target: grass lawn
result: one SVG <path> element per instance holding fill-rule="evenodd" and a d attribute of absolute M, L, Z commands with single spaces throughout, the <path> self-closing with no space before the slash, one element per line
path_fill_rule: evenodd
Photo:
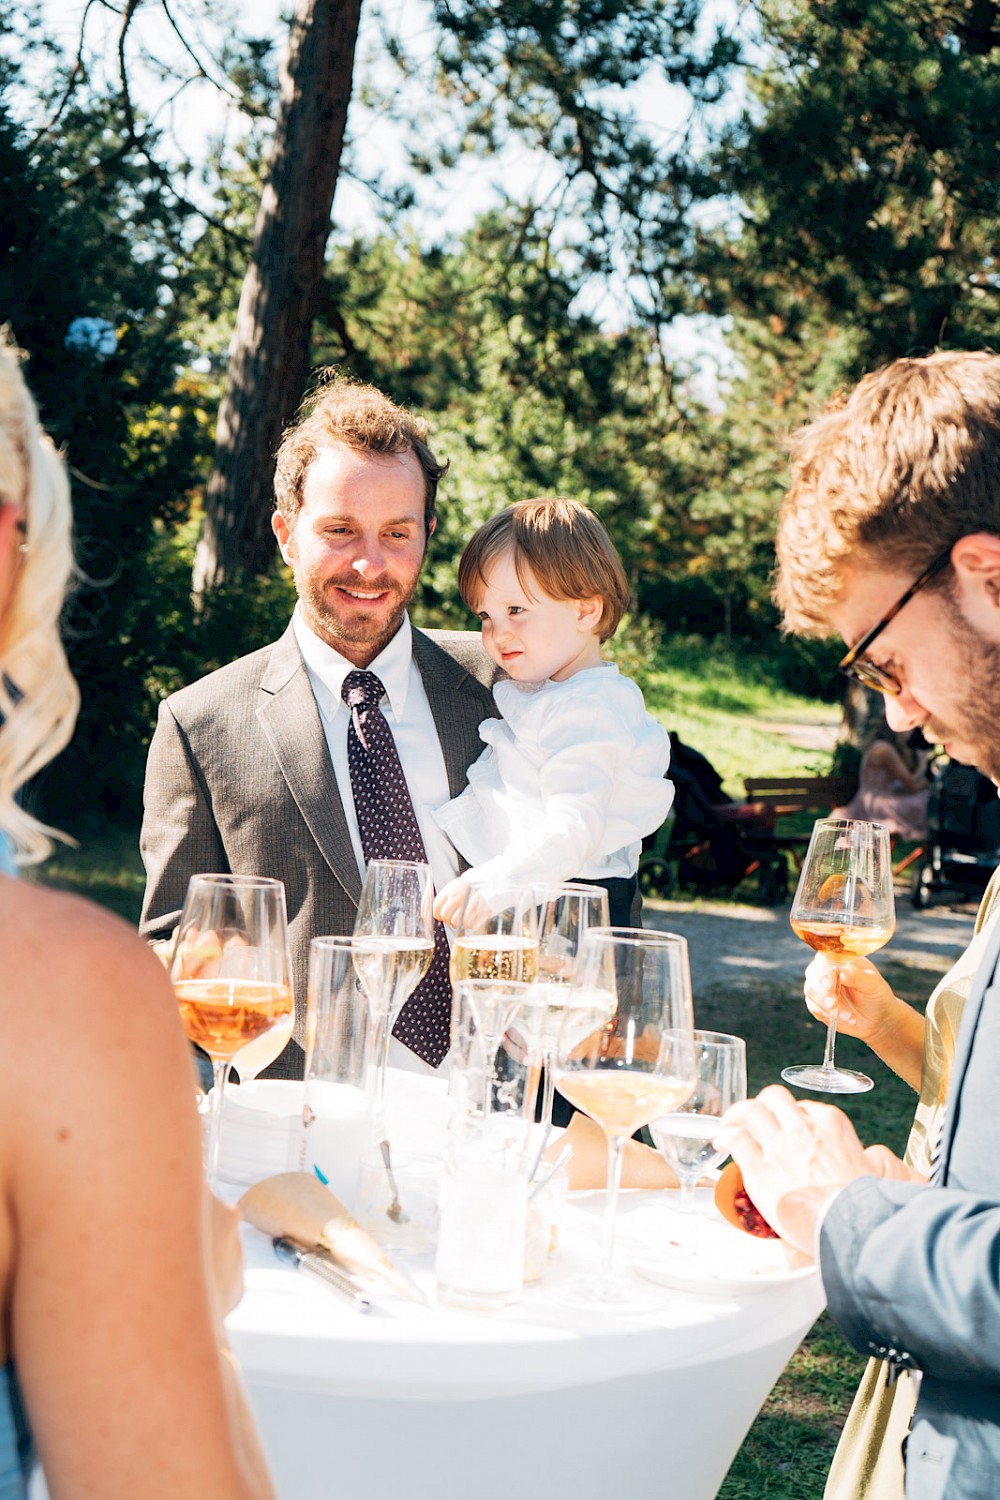
<path fill-rule="evenodd" d="M 647 703 L 661 721 L 713 761 L 732 795 L 741 795 L 743 775 L 821 774 L 830 768 L 830 751 L 814 748 L 817 734 L 834 729 L 840 717 L 837 706 L 816 703 L 775 687 L 764 669 L 749 669 L 747 664 L 687 641 L 666 646 L 646 689 Z M 846 1346 L 824 1316 L 791 1361 L 748 1436 L 720 1492 L 720 1500 L 818 1500 L 840 1428 L 864 1361 Z M 801 990 L 750 977 L 699 990 L 698 1019 L 704 1027 L 736 1032 L 747 1037 L 751 1091 L 776 1080 L 787 1061 L 810 1059 L 822 1048 L 818 1030 L 801 1004 Z M 144 884 L 135 831 L 111 829 L 103 839 L 88 837 L 85 848 L 60 851 L 35 879 L 87 895 L 136 922 Z M 864 1139 L 902 1148 L 915 1101 L 912 1092 L 856 1042 L 838 1041 L 838 1058 L 848 1066 L 861 1066 L 877 1080 L 875 1090 L 844 1102 Z M 898 994 L 922 1004 L 931 986 L 927 971 L 896 964 L 883 967 Z"/>
<path fill-rule="evenodd" d="M 820 775 L 830 771 L 831 751 L 809 747 L 819 729 L 833 737 L 841 717 L 840 706 L 797 696 L 772 681 L 763 663 L 723 654 L 694 640 L 671 642 L 660 652 L 656 669 L 646 677 L 645 695 L 648 707 L 666 727 L 707 757 L 722 777 L 730 796 L 743 797 L 743 776 Z M 797 738 L 793 726 L 801 726 L 803 733 Z"/>

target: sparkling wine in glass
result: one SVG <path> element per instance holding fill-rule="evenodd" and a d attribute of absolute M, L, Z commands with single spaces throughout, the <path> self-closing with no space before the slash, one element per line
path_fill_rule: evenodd
<path fill-rule="evenodd" d="M 287 1042 L 294 1016 L 288 952 L 284 885 L 280 881 L 261 877 L 209 874 L 191 876 L 175 940 L 170 974 L 186 1034 L 212 1061 L 214 1085 L 211 1097 L 207 1176 L 213 1189 L 218 1182 L 220 1128 L 225 1087 L 234 1058 L 243 1049 L 276 1032 Z"/>
<path fill-rule="evenodd" d="M 890 940 L 895 924 L 893 885 L 889 829 L 880 823 L 825 818 L 815 823 L 790 913 L 794 933 L 816 951 L 825 953 L 835 965 L 875 952 Z M 867 1075 L 835 1066 L 834 1054 L 839 1004 L 836 987 L 828 1023 L 824 1060 L 821 1065 L 800 1065 L 783 1069 L 782 1078 L 798 1087 L 820 1092 L 843 1093 L 865 1092 L 875 1085 Z"/>
<path fill-rule="evenodd" d="M 651 1120 L 649 1129 L 657 1148 L 676 1172 L 680 1185 L 679 1207 L 685 1211 L 693 1207 L 695 1185 L 704 1174 L 723 1160 L 725 1153 L 716 1150 L 713 1142 L 721 1117 L 731 1105 L 745 1101 L 747 1092 L 746 1046 L 743 1039 L 729 1034 L 698 1030 L 693 1033 L 693 1049 L 696 1080 L 694 1090 L 677 1110 Z"/>
<path fill-rule="evenodd" d="M 401 1009 L 428 970 L 434 953 L 433 886 L 430 866 L 423 862 L 394 860 L 374 860 L 368 863 L 352 941 L 355 969 L 366 996 L 372 1023 L 372 1050 L 369 1074 L 377 1107 L 384 1105 L 385 1079 L 391 1029 Z"/>
<path fill-rule="evenodd" d="M 614 1291 L 613 1254 L 617 1198 L 625 1143 L 640 1126 L 680 1108 L 694 1089 L 693 1014 L 686 941 L 679 936 L 633 929 L 589 929 L 582 940 L 573 987 L 606 1018 L 582 1041 L 571 1021 L 559 1038 L 554 1058 L 555 1085 L 566 1099 L 592 1117 L 604 1131 L 609 1151 L 601 1275 L 593 1294 L 602 1305 L 612 1302 Z"/>
<path fill-rule="evenodd" d="M 468 893 L 456 923 L 455 938 L 451 953 L 450 972 L 453 987 L 463 980 L 499 980 L 531 983 L 536 980 L 538 968 L 538 934 L 536 909 L 529 889 L 472 888 Z"/>

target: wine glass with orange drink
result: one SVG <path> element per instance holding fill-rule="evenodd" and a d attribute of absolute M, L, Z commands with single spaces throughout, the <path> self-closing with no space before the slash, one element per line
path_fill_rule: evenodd
<path fill-rule="evenodd" d="M 169 971 L 185 1032 L 212 1060 L 214 1086 L 211 1094 L 207 1176 L 214 1190 L 218 1182 L 220 1128 L 225 1088 L 233 1061 L 241 1051 L 266 1036 L 291 1036 L 295 1008 L 290 980 L 284 885 L 278 880 L 249 876 L 207 874 L 191 876 L 177 932 Z"/>
<path fill-rule="evenodd" d="M 693 1012 L 686 941 L 677 935 L 622 928 L 589 928 L 583 935 L 572 984 L 576 995 L 556 1047 L 553 1068 L 556 1087 L 571 1104 L 585 1112 L 600 1125 L 607 1141 L 607 1183 L 600 1278 L 590 1289 L 598 1304 L 616 1303 L 613 1257 L 615 1221 L 623 1155 L 626 1143 L 638 1128 L 679 1108 L 694 1090 Z M 578 1020 L 589 1006 L 593 1019 L 591 1031 L 581 1040 Z"/>
<path fill-rule="evenodd" d="M 880 823 L 826 818 L 815 823 L 790 912 L 791 929 L 814 951 L 825 954 L 835 967 L 878 950 L 888 942 L 894 932 L 895 917 L 889 828 Z M 830 1011 L 823 1064 L 786 1067 L 781 1076 L 795 1086 L 813 1091 L 845 1094 L 864 1092 L 875 1086 L 866 1074 L 836 1066 L 834 1060 L 838 1008 L 837 985 Z"/>

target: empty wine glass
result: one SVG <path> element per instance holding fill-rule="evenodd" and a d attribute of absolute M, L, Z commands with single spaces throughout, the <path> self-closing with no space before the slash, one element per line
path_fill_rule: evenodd
<path fill-rule="evenodd" d="M 214 1085 L 211 1096 L 207 1177 L 214 1190 L 218 1183 L 220 1129 L 225 1087 L 233 1059 L 241 1049 L 274 1031 L 290 1034 L 294 1013 L 289 964 L 284 885 L 278 880 L 248 876 L 209 874 L 191 876 L 176 935 L 170 973 L 185 1032 L 212 1060 Z"/>
<path fill-rule="evenodd" d="M 434 950 L 433 885 L 430 866 L 423 862 L 395 860 L 374 860 L 368 863 L 355 923 L 352 945 L 356 970 L 367 997 L 372 1023 L 372 1049 L 369 1076 L 377 1108 L 384 1104 L 385 1079 L 391 1029 L 398 1014 L 429 968 Z"/>
<path fill-rule="evenodd" d="M 706 1172 L 723 1160 L 726 1153 L 716 1150 L 713 1141 L 722 1115 L 734 1104 L 745 1100 L 747 1092 L 746 1047 L 743 1039 L 729 1034 L 698 1030 L 693 1033 L 695 1084 L 693 1092 L 670 1114 L 657 1117 L 650 1122 L 650 1132 L 657 1147 L 676 1172 L 680 1186 L 679 1208 L 687 1211 L 693 1206 L 695 1185 Z"/>
<path fill-rule="evenodd" d="M 516 1028 L 530 1062 L 543 1079 L 539 1159 L 551 1130 L 554 1091 L 552 1057 L 568 1007 L 576 1002 L 572 983 L 581 940 L 587 929 L 609 926 L 607 891 L 597 886 L 569 883 L 558 885 L 537 885 L 532 888 L 538 923 L 538 965 L 534 992 L 519 1011 Z M 589 1007 L 584 1006 L 579 1019 L 581 1038 L 592 1029 Z"/>
<path fill-rule="evenodd" d="M 892 868 L 889 829 L 880 823 L 826 818 L 815 823 L 790 912 L 792 931 L 815 951 L 825 953 L 836 966 L 879 949 L 892 938 L 895 922 Z M 874 1080 L 862 1073 L 834 1066 L 834 1056 L 839 1000 L 835 968 L 835 989 L 829 1017 L 823 1064 L 783 1068 L 781 1077 L 798 1087 L 820 1092 L 855 1093 L 872 1089 Z"/>
<path fill-rule="evenodd" d="M 558 1040 L 554 1062 L 556 1087 L 570 1103 L 587 1113 L 601 1126 L 607 1141 L 608 1163 L 601 1274 L 593 1293 L 600 1305 L 612 1301 L 614 1230 L 624 1146 L 633 1133 L 652 1119 L 673 1112 L 689 1097 L 696 1082 L 692 1042 L 693 1014 L 686 941 L 679 936 L 632 929 L 588 929 L 582 940 L 574 982 L 580 1003 L 592 1006 L 593 1030 L 580 1039 L 577 1015 L 569 1018 Z"/>
<path fill-rule="evenodd" d="M 461 980 L 455 985 L 453 1014 L 461 1017 L 464 1009 L 472 1023 L 482 1064 L 482 1077 L 479 1103 L 484 1126 L 488 1121 L 493 1107 L 493 1091 L 498 1053 L 506 1032 L 533 992 L 534 985 L 506 978 Z"/>

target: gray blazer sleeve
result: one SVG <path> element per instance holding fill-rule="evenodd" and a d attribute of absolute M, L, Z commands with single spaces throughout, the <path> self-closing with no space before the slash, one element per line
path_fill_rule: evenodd
<path fill-rule="evenodd" d="M 849 1342 L 862 1353 L 873 1354 L 903 1367 L 918 1368 L 939 1381 L 1000 1386 L 1000 1203 L 962 1190 L 865 1177 L 845 1188 L 832 1203 L 820 1231 L 820 1262 L 831 1315 Z"/>
<path fill-rule="evenodd" d="M 140 841 L 147 878 L 140 922 L 140 933 L 149 939 L 168 935 L 178 923 L 190 873 L 227 873 L 229 866 L 204 782 L 187 740 L 167 701 L 159 706 L 157 725 L 148 752 L 144 788 L 144 816 Z"/>

